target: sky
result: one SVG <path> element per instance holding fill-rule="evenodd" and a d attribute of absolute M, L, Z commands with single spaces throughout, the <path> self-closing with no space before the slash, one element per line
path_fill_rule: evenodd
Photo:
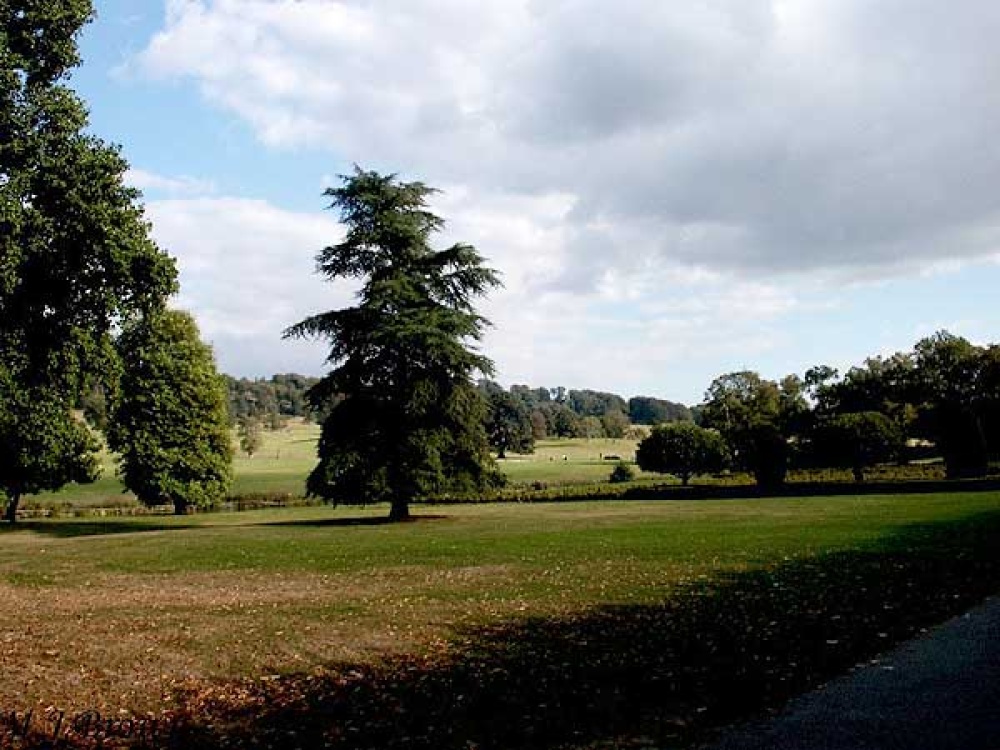
<path fill-rule="evenodd" d="M 97 17 L 80 38 L 83 63 L 70 81 L 90 107 L 92 132 L 121 146 L 158 243 L 179 261 L 181 290 L 174 304 L 193 312 L 223 371 L 243 376 L 326 371 L 324 343 L 282 340 L 282 329 L 314 313 L 352 304 L 353 286 L 314 275 L 314 256 L 343 235 L 323 193 L 355 164 L 438 187 L 432 207 L 448 224 L 435 243 L 470 242 L 503 274 L 504 286 L 479 304 L 493 324 L 480 347 L 495 361 L 499 382 L 587 388 L 696 403 L 719 374 L 751 368 L 773 379 L 823 363 L 844 369 L 874 355 L 910 349 L 917 339 L 943 328 L 982 344 L 1000 339 L 1000 23 L 1000 5 L 993 0 L 617 0 L 95 0 Z"/>

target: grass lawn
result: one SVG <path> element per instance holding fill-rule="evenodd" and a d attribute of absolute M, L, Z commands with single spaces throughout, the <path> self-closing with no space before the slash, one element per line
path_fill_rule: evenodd
<path fill-rule="evenodd" d="M 617 456 L 630 462 L 634 459 L 637 443 L 634 439 L 557 439 L 537 441 L 535 453 L 524 455 L 512 454 L 497 463 L 509 480 L 512 491 L 539 484 L 552 488 L 607 482 L 618 460 L 608 460 L 606 456 Z M 264 431 L 262 448 L 252 457 L 235 450 L 233 496 L 266 495 L 303 496 L 306 476 L 316 463 L 315 449 L 320 427 L 292 419 L 285 428 L 275 431 Z M 28 496 L 21 502 L 24 509 L 79 509 L 137 507 L 137 500 L 127 492 L 115 475 L 116 458 L 106 452 L 101 455 L 103 477 L 91 485 L 70 485 L 59 491 Z M 923 466 L 886 466 L 871 472 L 871 479 L 918 480 L 942 477 Z M 851 481 L 849 470 L 825 470 L 818 472 L 791 472 L 790 481 Z M 726 484 L 751 482 L 749 477 L 738 475 L 721 479 L 702 477 L 694 479 L 695 483 Z M 637 482 L 677 483 L 669 476 L 647 473 L 634 468 Z"/>
<path fill-rule="evenodd" d="M 581 439 L 555 439 L 537 441 L 534 453 L 525 455 L 509 454 L 507 458 L 498 462 L 501 469 L 513 483 L 526 483 L 541 482 L 548 485 L 575 484 L 607 481 L 618 460 L 606 460 L 605 456 L 617 456 L 628 462 L 634 461 L 638 441 L 625 439 Z M 658 475 L 642 473 L 636 466 L 636 477 L 657 477 Z"/>
<path fill-rule="evenodd" d="M 235 450 L 233 495 L 274 494 L 298 497 L 304 493 L 306 476 L 316 463 L 316 442 L 320 433 L 317 425 L 292 419 L 286 427 L 276 431 L 264 431 L 262 448 L 251 457 Z M 617 455 L 626 460 L 633 460 L 637 441 L 602 439 L 561 439 L 539 441 L 535 453 L 528 455 L 513 454 L 498 465 L 514 484 L 544 483 L 548 485 L 578 484 L 607 481 L 616 461 L 603 460 L 602 456 Z M 127 492 L 116 476 L 116 459 L 106 451 L 101 457 L 103 471 L 101 480 L 89 485 L 70 485 L 59 491 L 25 497 L 24 508 L 70 507 L 79 508 L 109 508 L 135 506 L 137 502 L 132 494 Z M 639 477 L 656 477 L 636 471 Z"/>
<path fill-rule="evenodd" d="M 179 712 L 190 719 L 188 746 L 216 747 L 226 738 L 309 736 L 303 745 L 366 746 L 551 747 L 654 735 L 660 744 L 689 742 L 710 727 L 776 702 L 1000 588 L 1000 493 L 684 502 L 610 502 L 417 508 L 427 518 L 403 526 L 378 523 L 385 510 L 310 508 L 196 516 L 32 521 L 0 535 L 0 707 Z M 253 462 L 268 461 L 266 448 Z"/>

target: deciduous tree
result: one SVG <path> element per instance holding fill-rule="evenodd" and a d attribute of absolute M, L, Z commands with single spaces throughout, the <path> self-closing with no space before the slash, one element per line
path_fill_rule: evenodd
<path fill-rule="evenodd" d="M 718 432 L 697 426 L 688 422 L 673 422 L 654 427 L 650 435 L 639 443 L 636 457 L 638 466 L 645 471 L 673 474 L 682 480 L 682 484 L 687 485 L 692 476 L 720 471 L 724 467 L 727 457 L 727 449 L 724 441 Z"/>
<path fill-rule="evenodd" d="M 0 488 L 7 497 L 4 518 L 11 523 L 15 522 L 20 501 L 23 495 L 57 489 L 70 482 L 88 483 L 94 481 L 100 473 L 96 456 L 97 442 L 85 424 L 68 410 L 61 395 L 42 388 L 25 389 L 11 379 L 10 374 L 0 365 L 0 445 Z"/>
<path fill-rule="evenodd" d="M 237 429 L 241 450 L 251 457 L 261 449 L 263 442 L 263 430 L 261 422 L 257 417 L 243 417 L 238 420 Z"/>
<path fill-rule="evenodd" d="M 903 437 L 897 425 L 885 415 L 871 411 L 838 415 L 819 425 L 816 438 L 816 450 L 820 459 L 832 465 L 851 468 L 856 482 L 864 482 L 864 471 L 871 466 L 890 460 L 899 454 L 903 446 Z"/>
<path fill-rule="evenodd" d="M 85 391 L 97 385 L 112 387 L 118 368 L 110 334 L 114 327 L 143 310 L 159 307 L 175 287 L 175 264 L 150 240 L 138 192 L 122 184 L 127 165 L 118 150 L 88 132 L 85 106 L 67 84 L 71 69 L 79 63 L 76 37 L 93 12 L 89 0 L 3 0 L 0 4 L 0 354 L 6 385 L 0 394 L 0 413 L 7 413 L 5 442 L 12 455 L 27 456 L 33 451 L 50 450 L 34 459 L 50 468 L 47 486 L 89 475 L 80 471 L 78 449 L 89 450 L 69 412 Z M 52 439 L 42 442 L 30 431 L 46 424 L 53 428 Z M 22 410 L 33 401 L 39 403 L 39 415 L 29 415 Z"/>
<path fill-rule="evenodd" d="M 184 514 L 190 506 L 207 507 L 224 498 L 231 482 L 232 444 L 229 430 L 225 383 L 217 372 L 210 347 L 201 342 L 196 324 L 188 313 L 180 311 L 162 311 L 145 316 L 128 326 L 121 335 L 119 345 L 128 355 L 113 413 L 108 437 L 110 446 L 121 454 L 121 474 L 125 484 L 146 505 L 173 504 L 177 514 Z"/>
<path fill-rule="evenodd" d="M 504 459 L 508 450 L 517 453 L 532 453 L 534 449 L 534 436 L 530 414 L 522 402 L 510 393 L 500 389 L 490 391 L 486 397 L 487 403 L 487 414 L 486 427 L 490 445 L 497 450 L 498 458 Z"/>

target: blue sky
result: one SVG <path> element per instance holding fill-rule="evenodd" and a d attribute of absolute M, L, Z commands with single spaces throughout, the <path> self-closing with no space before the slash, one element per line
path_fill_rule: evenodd
<path fill-rule="evenodd" d="M 281 329 L 311 313 L 349 303 L 350 286 L 322 282 L 312 274 L 313 255 L 341 232 L 320 193 L 352 164 L 395 172 L 445 189 L 434 206 L 450 223 L 443 241 L 472 241 L 504 275 L 507 286 L 482 304 L 494 324 L 483 347 L 496 360 L 500 382 L 591 388 L 698 402 L 714 376 L 744 367 L 774 378 L 825 362 L 844 368 L 870 355 L 909 349 L 918 338 L 944 328 L 981 343 L 1000 340 L 1000 148 L 997 144 L 1000 11 L 990 2 L 806 0 L 684 2 L 538 3 L 531 0 L 364 2 L 357 0 L 96 0 L 97 16 L 80 41 L 84 62 L 71 81 L 89 105 L 93 132 L 121 146 L 145 199 L 155 238 L 180 262 L 182 290 L 176 304 L 193 310 L 224 371 L 241 375 L 323 371 L 323 345 L 280 340 Z"/>

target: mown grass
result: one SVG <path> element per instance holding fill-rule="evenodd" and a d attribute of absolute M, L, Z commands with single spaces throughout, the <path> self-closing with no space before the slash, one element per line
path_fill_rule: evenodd
<path fill-rule="evenodd" d="M 234 456 L 234 482 L 230 493 L 235 497 L 262 495 L 298 498 L 304 494 L 306 477 L 315 464 L 319 426 L 292 419 L 281 429 L 263 432 L 263 446 L 252 457 L 236 449 Z M 603 455 L 619 455 L 628 461 L 634 458 L 636 441 L 601 439 L 540 441 L 534 454 L 512 456 L 499 462 L 499 467 L 515 485 L 541 483 L 557 486 L 607 481 L 615 462 L 602 459 Z M 56 492 L 48 492 L 24 498 L 24 509 L 45 509 L 68 512 L 74 509 L 115 508 L 133 508 L 137 506 L 136 498 L 126 490 L 116 475 L 117 466 L 116 457 L 106 451 L 101 454 L 102 476 L 97 482 L 87 485 L 70 485 Z M 234 432 L 234 447 L 237 442 Z"/>
<path fill-rule="evenodd" d="M 497 463 L 510 482 L 497 499 L 555 500 L 567 494 L 577 499 L 603 495 L 617 459 L 607 458 L 616 456 L 628 462 L 634 460 L 637 441 L 628 439 L 542 439 L 532 454 L 512 454 Z M 264 432 L 262 448 L 251 457 L 237 450 L 234 462 L 234 481 L 231 494 L 237 505 L 254 507 L 261 499 L 273 502 L 301 501 L 307 475 L 314 465 L 319 426 L 292 419 L 282 429 Z M 103 477 L 91 485 L 71 485 L 57 492 L 43 493 L 25 498 L 21 507 L 30 513 L 40 511 L 45 514 L 72 515 L 103 509 L 118 509 L 127 513 L 137 512 L 138 503 L 116 478 L 116 457 L 106 452 L 101 455 Z M 876 482 L 897 481 L 918 481 L 944 478 L 940 464 L 914 464 L 905 466 L 887 465 L 870 470 L 868 479 Z M 853 481 L 848 469 L 791 471 L 789 483 L 829 482 L 848 483 Z M 695 478 L 694 484 L 714 486 L 751 486 L 752 479 L 742 473 L 722 476 Z M 680 484 L 676 478 L 644 472 L 635 467 L 636 486 Z"/>
<path fill-rule="evenodd" d="M 540 680 L 567 691 L 557 672 L 561 658 L 600 666 L 636 638 L 653 647 L 669 634 L 656 631 L 703 610 L 704 597 L 741 590 L 738 618 L 762 617 L 790 641 L 792 673 L 780 654 L 767 656 L 785 679 L 767 695 L 782 696 L 781 685 L 801 687 L 873 648 L 881 648 L 998 585 L 998 569 L 978 567 L 947 591 L 935 570 L 996 557 L 1000 493 L 680 502 L 610 502 L 417 508 L 424 520 L 395 526 L 381 522 L 386 508 L 354 509 L 304 508 L 181 517 L 40 520 L 0 533 L 0 704 L 29 707 L 99 708 L 105 711 L 181 711 L 195 726 L 214 711 L 239 724 L 229 710 L 258 699 L 310 714 L 305 674 L 342 686 L 345 673 L 368 698 L 371 722 L 389 710 L 373 691 L 386 680 L 408 685 L 399 701 L 417 700 L 411 678 L 424 673 L 435 685 L 484 647 L 489 656 L 474 662 L 491 675 L 491 658 L 507 670 L 529 650 Z M 628 691 L 638 667 L 578 675 L 589 690 Z M 671 636 L 671 651 L 700 649 L 697 630 L 729 627 L 695 618 Z M 778 603 L 752 604 L 774 577 L 791 581 Z M 847 632 L 815 642 L 822 618 L 835 616 Z M 480 677 L 483 684 L 539 697 L 516 681 Z M 380 725 L 363 729 L 387 746 L 407 744 Z M 272 691 L 287 686 L 287 701 L 260 693 L 262 677 Z M 432 731 L 425 746 L 462 746 Z M 853 644 L 827 660 L 825 640 Z M 899 614 L 894 597 L 926 599 Z M 660 659 L 639 642 L 629 659 Z M 475 713 L 454 719 L 468 731 L 483 718 Z M 802 650 L 819 653 L 820 665 L 794 655 Z M 867 592 L 862 604 L 851 604 L 848 589 Z M 523 737 L 506 746 L 551 746 Z M 575 743 L 567 724 L 553 738 Z M 575 652 L 555 648 L 559 638 L 570 638 Z M 538 707 L 517 704 L 539 724 Z M 308 715 L 315 732 L 326 732 L 319 717 Z M 215 734 L 191 742 L 225 744 Z M 275 731 L 286 731 L 285 719 L 274 715 Z M 326 682 L 321 702 L 338 693 Z M 394 669 L 419 670 L 402 680 Z M 889 635 L 867 640 L 872 627 Z M 622 630 L 606 619 L 618 611 Z M 599 739 L 596 725 L 584 739 Z M 479 733 L 474 742 L 491 746 Z"/>

